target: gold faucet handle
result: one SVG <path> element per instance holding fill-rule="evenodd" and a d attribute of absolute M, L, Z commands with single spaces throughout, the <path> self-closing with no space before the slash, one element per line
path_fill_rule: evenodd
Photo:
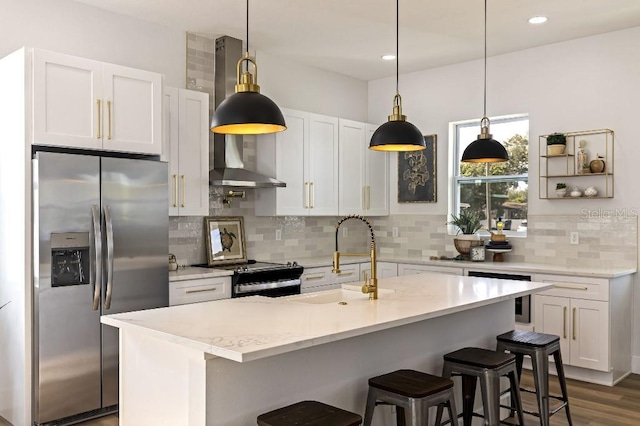
<path fill-rule="evenodd" d="M 371 292 L 371 289 L 369 283 L 368 275 L 366 271 L 363 271 L 363 277 L 364 281 L 362 287 L 362 293 L 367 294 Z"/>

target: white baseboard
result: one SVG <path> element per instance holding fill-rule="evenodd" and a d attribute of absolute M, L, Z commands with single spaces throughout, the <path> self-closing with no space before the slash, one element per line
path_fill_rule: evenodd
<path fill-rule="evenodd" d="M 640 374 L 640 356 L 633 356 L 632 359 L 632 373 L 636 374 Z"/>

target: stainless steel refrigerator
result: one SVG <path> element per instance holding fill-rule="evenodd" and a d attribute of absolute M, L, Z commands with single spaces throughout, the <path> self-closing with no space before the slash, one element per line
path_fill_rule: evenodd
<path fill-rule="evenodd" d="M 100 323 L 100 315 L 168 306 L 168 238 L 167 163 L 145 159 L 123 158 L 40 151 L 34 154 L 33 164 L 34 280 L 34 345 L 34 421 L 41 424 L 64 418 L 71 422 L 82 416 L 91 416 L 116 409 L 118 402 L 118 330 Z"/>

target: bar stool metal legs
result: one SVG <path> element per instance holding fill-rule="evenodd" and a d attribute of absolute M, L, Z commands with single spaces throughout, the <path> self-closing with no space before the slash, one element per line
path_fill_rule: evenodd
<path fill-rule="evenodd" d="M 515 330 L 503 334 L 497 337 L 497 351 L 508 351 L 515 355 L 518 378 L 521 378 L 523 359 L 525 355 L 531 358 L 536 397 L 538 406 L 538 413 L 527 411 L 527 413 L 540 417 L 540 425 L 549 426 L 549 417 L 564 408 L 569 425 L 573 425 L 570 413 L 567 389 L 560 348 L 559 336 L 533 332 Z M 562 396 L 549 395 L 549 363 L 548 358 L 553 355 Z M 559 400 L 563 403 L 550 412 L 550 398 Z M 523 388 L 521 390 L 527 392 L 534 392 L 531 390 Z"/>
<path fill-rule="evenodd" d="M 464 348 L 444 356 L 443 377 L 448 379 L 453 375 L 462 375 L 463 409 L 462 417 L 464 426 L 471 426 L 472 420 L 476 386 L 478 379 L 480 382 L 484 413 L 485 424 L 489 426 L 500 426 L 500 379 L 503 375 L 508 377 L 515 410 L 517 414 L 519 425 L 524 425 L 523 413 L 519 390 L 519 386 L 514 355 L 495 352 L 478 348 Z M 435 423 L 439 425 L 441 421 L 442 410 L 439 406 Z"/>
<path fill-rule="evenodd" d="M 399 370 L 385 375 L 375 377 L 369 380 L 369 389 L 363 425 L 370 426 L 376 405 L 395 405 L 397 410 L 397 425 L 425 426 L 429 424 L 428 408 L 434 406 L 438 406 L 440 411 L 445 405 L 448 409 L 450 419 L 457 419 L 457 415 L 453 390 L 453 381 L 413 370 Z"/>

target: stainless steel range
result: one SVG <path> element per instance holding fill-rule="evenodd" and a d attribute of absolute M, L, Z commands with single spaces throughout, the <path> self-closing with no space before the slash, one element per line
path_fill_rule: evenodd
<path fill-rule="evenodd" d="M 301 294 L 301 276 L 304 269 L 294 261 L 283 264 L 263 262 L 251 262 L 245 263 L 222 266 L 216 268 L 235 271 L 232 277 L 232 298 L 258 295 L 270 297 L 277 297 L 297 294 Z"/>

